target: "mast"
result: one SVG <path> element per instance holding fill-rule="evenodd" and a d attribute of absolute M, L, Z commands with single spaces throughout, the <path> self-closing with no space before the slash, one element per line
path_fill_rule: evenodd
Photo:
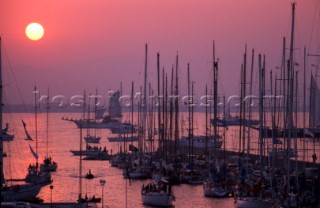
<path fill-rule="evenodd" d="M 47 101 L 46 105 L 47 103 L 46 109 L 47 107 L 46 112 L 46 155 L 47 159 L 49 156 L 48 152 L 49 140 L 49 110 L 50 106 L 49 99 L 49 87 L 47 90 L 48 97 L 47 95 Z"/>
<path fill-rule="evenodd" d="M 3 134 L 2 121 L 3 107 L 2 102 L 3 104 L 3 90 L 2 73 L 2 38 L 0 35 L 0 175 L 1 173 L 0 181 L 1 179 L 0 188 L 4 187 L 3 186 L 4 181 L 3 164 Z"/>
<path fill-rule="evenodd" d="M 170 154 L 172 154 L 173 153 L 172 148 L 173 129 L 173 106 L 174 108 L 173 103 L 172 96 L 174 93 L 174 66 L 172 66 L 171 81 L 170 92 L 170 96 L 169 100 L 170 104 L 170 110 L 169 108 L 170 114 L 170 121 L 169 125 L 170 125 L 169 129 L 170 129 L 169 137 L 170 143 L 169 142 L 170 146 Z"/>
<path fill-rule="evenodd" d="M 160 55 L 158 51 L 157 56 L 157 82 L 158 88 L 157 86 L 158 96 L 158 100 L 157 104 L 158 110 L 158 147 L 159 151 L 162 151 L 162 143 L 161 138 L 162 140 L 161 125 L 161 104 L 160 106 L 161 101 L 160 96 L 161 98 L 160 91 Z"/>
<path fill-rule="evenodd" d="M 287 183 L 288 181 L 287 191 L 289 194 L 290 190 L 290 159 L 291 139 L 291 133 L 293 126 L 293 120 L 292 116 L 293 108 L 292 109 L 293 101 L 293 65 L 294 67 L 293 60 L 293 55 L 294 39 L 294 35 L 295 7 L 295 3 L 292 3 L 292 17 L 291 32 L 290 51 L 289 67 L 288 72 L 288 80 L 289 88 L 288 93 L 289 91 L 288 98 L 289 99 L 288 106 L 288 112 L 287 116 L 288 120 L 287 119 L 288 124 L 288 128 L 287 147 Z"/>
<path fill-rule="evenodd" d="M 249 157 L 250 151 L 250 141 L 251 143 L 250 138 L 251 140 L 250 136 L 250 132 L 251 128 L 250 129 L 251 123 L 251 111 L 252 95 L 253 80 L 253 76 L 254 60 L 254 49 L 252 49 L 252 55 L 251 64 L 250 81 L 250 86 L 249 93 L 250 97 L 249 102 L 249 110 L 248 115 L 249 113 L 249 120 L 248 118 L 249 122 L 248 134 L 247 149 L 247 162 Z"/>
<path fill-rule="evenodd" d="M 82 199 L 82 141 L 83 135 L 82 137 L 83 130 L 82 132 L 83 128 L 83 122 L 80 122 L 80 136 L 79 134 L 80 140 L 79 144 L 80 146 L 80 150 L 79 167 L 79 188 L 78 203 L 81 203 Z M 86 101 L 86 94 L 84 90 L 83 103 L 83 115 L 85 115 Z"/>
<path fill-rule="evenodd" d="M 306 152 L 305 142 L 305 138 L 306 118 L 306 47 L 304 47 L 304 73 L 303 80 L 304 78 L 303 95 L 303 139 L 302 137 L 303 143 L 303 170 L 305 170 L 305 161 L 306 157 L 305 150 Z"/>
<path fill-rule="evenodd" d="M 245 134 L 246 126 L 247 124 L 245 116 L 246 112 L 246 103 L 244 99 L 245 99 L 246 95 L 246 76 L 247 54 L 247 45 L 245 45 L 244 63 L 243 66 L 243 96 L 241 102 L 243 110 L 243 115 L 242 117 L 244 122 L 243 123 L 243 129 L 242 134 L 243 132 L 243 138 L 242 143 L 243 141 L 242 147 L 243 145 L 242 150 L 243 154 L 242 155 L 244 158 L 245 148 L 245 139 L 246 141 Z"/>
<path fill-rule="evenodd" d="M 147 68 L 148 50 L 148 46 L 149 45 L 145 44 L 145 61 L 144 78 L 144 90 L 143 107 L 143 137 L 140 145 L 142 145 L 144 151 L 146 151 L 146 140 L 145 142 L 146 136 L 146 126 L 147 108 Z"/>
<path fill-rule="evenodd" d="M 35 131 L 36 147 L 36 155 L 38 155 L 38 138 L 37 123 L 37 94 L 38 92 L 36 86 L 34 88 L 35 97 L 34 95 L 35 103 L 34 101 L 35 105 L 34 111 L 35 113 Z M 38 170 L 38 157 L 36 157 L 36 166 Z"/>
<path fill-rule="evenodd" d="M 131 141 L 131 145 L 133 145 L 134 129 L 133 121 L 134 115 L 134 82 L 132 81 L 131 97 L 131 124 L 132 122 L 131 129 L 132 132 L 131 137 L 132 137 Z"/>
<path fill-rule="evenodd" d="M 261 57 L 260 53 L 259 56 L 259 118 L 260 122 L 259 129 L 259 156 L 260 162 L 262 161 L 263 147 L 263 110 L 263 94 L 264 96 L 263 89 L 264 72 L 264 68 L 262 68 Z M 260 174 L 262 177 L 262 165 L 260 165 Z"/>
<path fill-rule="evenodd" d="M 190 101 L 190 97 L 189 97 L 188 106 L 188 137 L 189 143 L 188 147 L 189 153 L 188 151 L 189 155 L 189 164 L 191 164 L 191 156 L 190 158 L 191 150 L 191 141 L 192 137 L 191 132 L 191 113 L 190 104 L 191 106 Z M 189 68 L 190 66 L 188 62 L 187 66 L 188 82 L 188 96 L 191 96 L 190 95 L 190 68 Z"/>
<path fill-rule="evenodd" d="M 215 43 L 213 40 L 213 74 L 214 94 L 213 92 L 214 98 L 214 121 L 218 121 L 217 120 L 217 116 L 218 110 L 217 106 L 218 98 L 217 96 L 218 92 L 218 87 L 217 83 L 218 77 L 218 61 L 215 60 Z M 218 131 L 217 127 L 216 122 L 214 122 L 214 158 L 213 158 L 215 163 L 216 162 L 217 154 L 216 148 L 217 142 Z"/>
<path fill-rule="evenodd" d="M 178 79 L 178 54 L 177 52 L 176 59 L 176 74 L 175 91 L 175 154 L 177 154 L 178 147 L 179 131 L 179 98 Z"/>
<path fill-rule="evenodd" d="M 206 98 L 205 113 L 205 140 L 206 138 L 205 143 L 205 155 L 209 154 L 208 153 L 208 105 L 207 107 L 208 103 L 208 97 L 207 86 L 206 84 L 205 93 Z"/>

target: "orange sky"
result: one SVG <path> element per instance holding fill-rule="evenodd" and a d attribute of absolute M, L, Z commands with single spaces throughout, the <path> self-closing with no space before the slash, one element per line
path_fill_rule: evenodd
<path fill-rule="evenodd" d="M 275 69 L 281 62 L 282 39 L 285 35 L 289 41 L 292 0 L 148 0 L 46 0 L 42 1 L 30 0 L 0 0 L 0 30 L 3 40 L 5 54 L 8 58 L 3 58 L 4 70 L 8 70 L 10 63 L 24 100 L 28 103 L 32 103 L 32 91 L 35 84 L 44 92 L 49 86 L 53 95 L 60 94 L 68 96 L 76 94 L 82 94 L 83 90 L 93 93 L 96 88 L 103 94 L 108 89 L 118 89 L 122 80 L 125 93 L 130 91 L 131 81 L 135 82 L 136 89 L 143 84 L 144 56 L 144 44 L 149 43 L 149 57 L 148 68 L 151 81 L 156 84 L 156 53 L 160 52 L 162 68 L 171 74 L 171 68 L 175 61 L 175 54 L 179 52 L 180 87 L 185 91 L 187 87 L 186 78 L 187 63 L 190 62 L 191 74 L 198 95 L 204 92 L 205 84 L 211 82 L 209 78 L 212 58 L 212 40 L 216 42 L 216 55 L 220 60 L 219 92 L 228 95 L 239 94 L 239 84 L 240 70 L 245 44 L 247 44 L 249 53 L 253 47 L 257 53 L 265 53 L 267 60 L 267 70 Z M 297 62 L 301 62 L 303 48 L 306 44 L 310 53 L 319 53 L 319 23 L 320 16 L 319 12 L 315 14 L 316 6 L 320 7 L 320 0 L 297 0 L 296 15 L 296 49 Z M 42 24 L 45 30 L 45 36 L 39 41 L 31 41 L 27 39 L 24 33 L 26 25 L 31 22 L 38 22 Z M 8 84 L 7 90 L 12 89 L 15 84 L 11 72 L 4 72 L 4 82 Z M 21 103 L 21 98 L 15 98 L 16 94 L 12 93 L 11 103 Z M 316 59 L 310 59 L 310 63 Z"/>

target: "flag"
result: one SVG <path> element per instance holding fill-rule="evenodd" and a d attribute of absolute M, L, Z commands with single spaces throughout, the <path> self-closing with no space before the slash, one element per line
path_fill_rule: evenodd
<path fill-rule="evenodd" d="M 24 121 L 22 119 L 22 122 L 25 129 L 26 127 L 26 125 Z"/>
<path fill-rule="evenodd" d="M 38 160 L 38 154 L 37 156 L 36 151 L 35 153 L 30 144 L 29 145 L 30 149 L 32 153 L 36 160 L 37 158 Z"/>
<path fill-rule="evenodd" d="M 27 138 L 24 140 L 28 140 L 33 141 L 33 140 L 29 134 L 26 128 L 26 124 L 22 119 L 22 121 L 26 135 Z"/>

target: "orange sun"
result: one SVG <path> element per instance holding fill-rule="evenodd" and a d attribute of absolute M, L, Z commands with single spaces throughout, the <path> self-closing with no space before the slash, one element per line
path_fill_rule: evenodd
<path fill-rule="evenodd" d="M 41 24 L 37 23 L 30 23 L 26 28 L 25 32 L 27 37 L 31 40 L 35 41 L 39 40 L 43 37 L 44 33 L 44 29 Z"/>

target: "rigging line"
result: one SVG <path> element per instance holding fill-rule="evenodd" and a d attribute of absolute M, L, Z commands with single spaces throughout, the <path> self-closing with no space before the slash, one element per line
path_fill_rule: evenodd
<path fill-rule="evenodd" d="M 12 66 L 9 58 L 7 53 L 5 45 L 3 43 L 4 53 L 6 58 L 8 62 L 9 68 L 11 72 L 14 82 L 15 85 L 18 91 L 19 96 L 23 104 L 23 107 L 26 112 L 26 106 L 25 101 L 22 95 L 22 93 L 20 89 L 16 78 L 15 73 Z"/>

